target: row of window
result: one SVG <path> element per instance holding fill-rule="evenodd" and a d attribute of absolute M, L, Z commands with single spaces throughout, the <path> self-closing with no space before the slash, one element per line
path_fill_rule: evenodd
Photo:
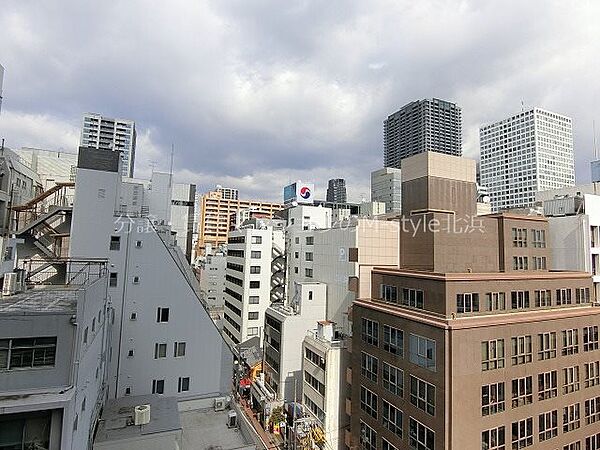
<path fill-rule="evenodd" d="M 512 237 L 513 247 L 517 247 L 522 248 L 528 246 L 528 231 L 530 231 L 531 239 L 533 248 L 546 248 L 546 237 L 545 230 L 534 229 L 530 230 L 523 228 L 518 228 L 514 227 L 512 230 Z"/>
<path fill-rule="evenodd" d="M 55 365 L 57 337 L 34 337 L 31 338 L 0 339 L 0 370 L 12 370 L 39 367 L 49 367 Z"/>
<path fill-rule="evenodd" d="M 504 338 L 481 342 L 482 356 L 482 370 L 486 371 L 505 367 L 505 349 Z M 531 363 L 533 359 L 533 339 L 531 335 L 511 337 L 511 361 L 512 365 Z M 545 360 L 554 358 L 558 356 L 557 332 L 547 332 L 537 334 L 537 360 Z M 562 339 L 561 354 L 565 356 L 578 354 L 580 350 L 579 337 L 579 329 L 568 329 L 561 332 Z M 599 326 L 588 326 L 582 328 L 582 352 L 594 351 L 599 349 Z"/>
<path fill-rule="evenodd" d="M 165 379 L 154 379 L 152 382 L 152 394 L 164 394 L 165 390 Z M 178 377 L 178 388 L 177 393 L 186 392 L 190 390 L 190 377 Z M 131 389 L 126 387 L 126 395 L 131 395 Z"/>
<path fill-rule="evenodd" d="M 409 417 L 409 428 L 408 439 L 410 448 L 418 450 L 435 450 L 435 432 L 421 423 L 413 417 Z M 376 431 L 364 422 L 360 421 L 360 435 L 361 449 L 366 450 L 400 450 L 383 437 L 379 440 Z M 402 412 L 389 403 L 384 407 L 384 411 L 388 411 L 388 417 L 383 419 L 383 426 L 388 429 L 401 438 L 402 436 Z"/>
<path fill-rule="evenodd" d="M 154 359 L 161 359 L 167 357 L 167 343 L 155 343 L 154 355 Z M 173 357 L 181 357 L 185 356 L 186 350 L 186 342 L 174 342 L 173 351 Z"/>
<path fill-rule="evenodd" d="M 516 450 L 534 445 L 534 417 L 529 417 L 511 424 L 511 449 Z M 558 410 L 548 412 L 538 415 L 538 439 L 540 443 L 558 436 Z M 507 448 L 506 443 L 506 426 L 500 426 L 482 432 L 482 450 L 504 450 Z M 579 428 L 579 405 L 571 405 L 563 409 L 563 434 Z M 585 450 L 600 450 L 600 432 L 589 436 L 585 438 Z M 562 447 L 563 450 L 582 450 L 581 441 L 576 441 Z"/>

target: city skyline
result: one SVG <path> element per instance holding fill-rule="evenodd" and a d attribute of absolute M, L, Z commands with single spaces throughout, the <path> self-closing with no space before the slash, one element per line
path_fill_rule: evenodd
<path fill-rule="evenodd" d="M 238 188 L 249 198 L 277 200 L 281 184 L 297 179 L 347 178 L 350 201 L 369 193 L 369 172 L 382 167 L 382 124 L 386 117 L 408 102 L 427 97 L 439 97 L 458 103 L 464 111 L 463 152 L 466 157 L 479 157 L 478 127 L 518 112 L 522 107 L 541 107 L 573 118 L 577 182 L 589 180 L 588 162 L 592 159 L 592 123 L 597 92 L 592 77 L 598 43 L 591 19 L 594 6 L 520 5 L 521 14 L 515 16 L 510 5 L 414 5 L 406 4 L 355 5 L 343 11 L 334 4 L 313 18 L 318 7 L 313 3 L 293 4 L 282 10 L 268 5 L 238 8 L 225 4 L 147 10 L 132 2 L 102 42 L 98 39 L 112 15 L 112 9 L 63 3 L 79 24 L 65 34 L 60 10 L 48 5 L 29 6 L 10 1 L 0 18 L 6 37 L 0 45 L 1 63 L 5 68 L 3 113 L 0 117 L 0 133 L 10 148 L 37 147 L 75 152 L 81 114 L 91 109 L 112 116 L 129 117 L 138 123 L 139 176 L 146 176 L 154 160 L 159 170 L 168 170 L 171 143 L 175 144 L 175 173 L 178 180 L 197 183 L 201 192 L 218 183 Z M 148 29 L 129 25 L 127 17 L 141 17 L 141 23 L 162 23 L 168 35 L 157 48 Z M 451 21 L 463 30 L 442 43 L 438 22 Z M 386 23 L 401 20 L 405 33 L 391 40 L 386 37 Z M 554 32 L 560 20 L 561 36 L 568 36 L 568 44 L 560 42 Z M 316 197 L 324 197 L 326 186 L 318 183 Z M 88 47 L 98 43 L 94 56 L 85 56 Z M 538 19 L 536 23 L 523 22 L 534 14 Z M 179 31 L 174 25 L 185 16 Z M 35 37 L 23 32 L 35 28 Z M 127 29 L 128 39 L 123 38 L 121 29 Z M 418 35 L 418 52 L 412 44 Z M 508 28 L 514 31 L 507 37 L 503 31 Z"/>

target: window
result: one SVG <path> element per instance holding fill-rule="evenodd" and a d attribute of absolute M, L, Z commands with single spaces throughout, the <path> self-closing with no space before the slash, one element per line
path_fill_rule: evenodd
<path fill-rule="evenodd" d="M 547 258 L 544 256 L 534 256 L 532 257 L 533 265 L 533 270 L 546 270 L 547 268 Z"/>
<path fill-rule="evenodd" d="M 8 370 L 49 366 L 55 366 L 57 339 L 56 337 L 38 337 L 34 338 L 0 339 L 0 370 Z"/>
<path fill-rule="evenodd" d="M 504 367 L 504 339 L 495 339 L 497 340 L 486 341 L 482 342 L 482 370 L 484 371 L 496 369 Z"/>
<path fill-rule="evenodd" d="M 157 322 L 168 322 L 169 320 L 169 308 L 161 307 L 160 306 L 157 310 Z"/>
<path fill-rule="evenodd" d="M 526 447 L 533 445 L 533 418 L 527 418 L 522 420 L 512 423 L 512 449 L 518 449 Z"/>
<path fill-rule="evenodd" d="M 563 339 L 563 343 L 562 354 L 563 356 L 577 354 L 579 349 L 578 344 L 578 329 L 570 329 L 562 331 Z"/>
<path fill-rule="evenodd" d="M 382 438 L 382 450 L 398 450 L 398 448 L 393 445 L 384 438 Z"/>
<path fill-rule="evenodd" d="M 164 381 L 163 379 L 159 380 L 153 380 L 152 383 L 152 394 L 164 394 Z"/>
<path fill-rule="evenodd" d="M 390 403 L 382 399 L 382 415 L 383 427 L 387 429 L 401 438 L 403 431 L 403 415 L 402 411 L 397 408 Z"/>
<path fill-rule="evenodd" d="M 178 393 L 190 391 L 189 390 L 190 382 L 190 378 L 188 377 L 179 377 L 178 382 Z"/>
<path fill-rule="evenodd" d="M 295 237 L 295 244 L 299 244 L 300 240 L 300 239 L 299 237 Z M 293 225 L 293 220 L 295 219 L 292 219 L 292 223 Z"/>
<path fill-rule="evenodd" d="M 590 301 L 590 292 L 589 288 L 577 288 L 576 291 L 576 303 L 578 304 L 589 303 Z"/>
<path fill-rule="evenodd" d="M 167 344 L 165 343 L 155 343 L 155 346 L 154 359 L 165 358 L 166 358 L 167 348 Z"/>
<path fill-rule="evenodd" d="M 377 436 L 376 432 L 362 421 L 360 423 L 360 434 L 361 450 L 377 450 Z"/>
<path fill-rule="evenodd" d="M 551 297 L 551 291 L 549 290 L 536 290 L 535 293 L 535 306 L 538 307 L 548 307 L 552 306 Z"/>
<path fill-rule="evenodd" d="M 374 393 L 361 385 L 360 388 L 360 408 L 365 412 L 377 420 L 377 412 L 378 396 Z"/>
<path fill-rule="evenodd" d="M 583 351 L 585 352 L 589 351 L 598 350 L 599 346 L 598 330 L 598 326 L 588 326 L 583 328 Z"/>
<path fill-rule="evenodd" d="M 482 416 L 491 415 L 505 411 L 505 383 L 502 382 L 491 384 L 482 386 L 481 394 Z"/>
<path fill-rule="evenodd" d="M 184 342 L 175 342 L 174 345 L 174 357 L 180 357 L 185 356 L 186 350 L 186 343 Z"/>
<path fill-rule="evenodd" d="M 249 287 L 252 289 L 256 289 L 260 288 L 260 281 L 254 280 L 249 282 Z"/>
<path fill-rule="evenodd" d="M 299 269 L 298 267 L 294 267 L 294 273 L 297 274 L 299 273 Z"/>
<path fill-rule="evenodd" d="M 259 296 L 249 296 L 249 304 L 259 304 L 260 298 L 259 300 Z"/>
<path fill-rule="evenodd" d="M 584 405 L 585 417 L 585 421 L 586 425 L 588 425 L 600 421 L 600 396 L 586 400 L 585 401 Z"/>
<path fill-rule="evenodd" d="M 135 247 L 139 249 L 140 247 L 141 249 L 143 245 L 143 241 L 139 240 L 138 239 L 135 243 Z"/>
<path fill-rule="evenodd" d="M 314 402 L 305 394 L 304 397 L 304 405 L 308 407 L 319 420 L 323 423 L 325 422 L 325 412 Z"/>
<path fill-rule="evenodd" d="M 120 249 L 120 236 L 111 236 L 110 239 L 110 244 L 109 249 L 112 251 L 119 251 Z"/>
<path fill-rule="evenodd" d="M 252 236 L 251 239 L 251 243 L 254 244 L 262 244 L 262 236 Z"/>
<path fill-rule="evenodd" d="M 403 300 L 403 305 L 420 309 L 424 309 L 424 295 L 422 290 L 413 289 L 407 288 L 402 288 Z"/>
<path fill-rule="evenodd" d="M 308 300 L 313 300 L 313 292 L 314 291 L 310 290 L 308 292 Z"/>
<path fill-rule="evenodd" d="M 311 252 L 305 252 L 305 260 L 308 261 L 313 261 L 313 253 Z"/>
<path fill-rule="evenodd" d="M 250 274 L 260 274 L 261 272 L 261 267 L 259 266 L 250 266 Z"/>
<path fill-rule="evenodd" d="M 512 309 L 524 309 L 530 307 L 529 295 L 529 291 L 511 291 L 511 305 Z"/>
<path fill-rule="evenodd" d="M 579 389 L 579 366 L 568 367 L 563 369 L 563 394 L 566 394 L 580 390 Z"/>
<path fill-rule="evenodd" d="M 540 401 L 556 397 L 557 395 L 557 370 L 546 372 L 538 374 L 538 398 Z"/>
<path fill-rule="evenodd" d="M 534 248 L 546 248 L 545 230 L 531 230 L 532 240 L 532 244 Z"/>
<path fill-rule="evenodd" d="M 558 412 L 559 411 L 555 410 L 544 413 L 540 414 L 538 422 L 539 426 L 539 441 L 542 442 L 558 436 Z"/>
<path fill-rule="evenodd" d="M 479 312 L 479 294 L 475 293 L 468 293 L 464 294 L 457 294 L 457 313 L 462 313 Z"/>
<path fill-rule="evenodd" d="M 572 296 L 571 298 L 572 291 L 571 289 L 563 288 L 561 289 L 557 289 L 556 292 L 556 304 L 559 305 L 563 305 L 572 304 Z"/>
<path fill-rule="evenodd" d="M 361 374 L 368 379 L 376 383 L 377 383 L 378 369 L 378 359 L 368 353 L 362 352 L 361 355 Z"/>
<path fill-rule="evenodd" d="M 577 441 L 564 446 L 563 445 L 563 450 L 581 450 L 581 445 L 580 441 Z"/>
<path fill-rule="evenodd" d="M 118 282 L 118 273 L 114 272 L 111 272 L 109 276 L 109 287 L 116 287 Z"/>
<path fill-rule="evenodd" d="M 306 245 L 314 245 L 314 237 L 312 236 L 307 236 L 306 239 Z"/>
<path fill-rule="evenodd" d="M 362 326 L 362 332 L 361 336 L 363 341 L 374 346 L 378 346 L 379 328 L 379 323 L 370 319 L 362 318 L 361 324 Z"/>
<path fill-rule="evenodd" d="M 587 388 L 595 386 L 600 385 L 600 361 L 596 361 L 584 364 L 585 376 L 585 387 Z"/>
<path fill-rule="evenodd" d="M 324 370 L 325 370 L 325 359 L 319 355 L 308 348 L 305 348 L 305 358 L 315 365 L 315 366 L 319 367 Z"/>
<path fill-rule="evenodd" d="M 259 312 L 248 312 L 248 319 L 251 320 L 258 320 L 259 316 Z"/>
<path fill-rule="evenodd" d="M 505 310 L 505 293 L 501 292 L 491 292 L 486 294 L 486 298 L 487 308 L 488 311 Z"/>
<path fill-rule="evenodd" d="M 526 377 L 518 378 L 512 380 L 512 408 L 515 408 L 532 403 L 533 402 L 532 387 L 532 379 L 531 375 Z"/>
<path fill-rule="evenodd" d="M 259 334 L 259 327 L 248 327 L 247 330 L 247 335 L 250 336 L 258 336 Z"/>
<path fill-rule="evenodd" d="M 482 432 L 482 450 L 505 450 L 505 429 L 504 425 L 499 427 L 488 430 Z"/>
<path fill-rule="evenodd" d="M 397 288 L 396 286 L 381 284 L 380 287 L 380 295 L 382 300 L 393 303 L 398 303 Z"/>
<path fill-rule="evenodd" d="M 308 278 L 312 278 L 313 276 L 313 269 L 309 268 L 305 268 L 305 276 Z"/>
<path fill-rule="evenodd" d="M 300 252 L 296 251 L 294 253 L 294 258 L 297 259 L 299 258 L 299 253 Z"/>
<path fill-rule="evenodd" d="M 434 431 L 430 429 L 412 417 L 409 417 L 409 445 L 416 450 L 435 450 L 435 435 Z"/>
<path fill-rule="evenodd" d="M 140 277 L 138 276 L 134 276 L 133 279 L 133 283 L 135 284 L 139 284 L 140 280 Z"/>
<path fill-rule="evenodd" d="M 383 346 L 384 350 L 393 354 L 403 357 L 403 331 L 396 328 L 388 325 L 383 325 Z"/>
<path fill-rule="evenodd" d="M 514 256 L 513 259 L 513 270 L 528 270 L 528 257 L 524 256 Z"/>
<path fill-rule="evenodd" d="M 512 228 L 513 247 L 527 247 L 527 229 L 523 228 Z"/>
<path fill-rule="evenodd" d="M 556 332 L 538 333 L 538 360 L 545 360 L 557 357 L 557 347 Z"/>
<path fill-rule="evenodd" d="M 411 404 L 433 416 L 435 415 L 435 386 L 410 374 L 410 400 Z"/>
<path fill-rule="evenodd" d="M 403 397 L 403 371 L 400 369 L 385 362 L 382 362 L 382 382 L 383 388 L 392 393 L 399 396 L 399 397 Z"/>
<path fill-rule="evenodd" d="M 511 338 L 512 352 L 512 365 L 517 365 L 532 362 L 532 340 L 531 336 L 520 336 Z"/>
<path fill-rule="evenodd" d="M 96 328 L 96 321 L 95 316 L 92 321 L 91 329 L 93 333 L 94 332 Z"/>
<path fill-rule="evenodd" d="M 427 369 L 435 372 L 436 368 L 436 341 L 414 334 L 410 334 L 409 343 L 409 358 L 411 362 Z"/>
<path fill-rule="evenodd" d="M 251 251 L 251 259 L 260 259 L 261 257 L 261 251 Z"/>
<path fill-rule="evenodd" d="M 585 450 L 600 450 L 600 433 L 596 434 L 588 437 L 586 437 L 585 441 L 586 445 Z"/>
<path fill-rule="evenodd" d="M 563 408 L 563 434 L 580 428 L 580 404 L 576 403 Z"/>
<path fill-rule="evenodd" d="M 83 335 L 83 342 L 85 345 L 88 341 L 88 328 L 87 326 L 84 330 Z"/>

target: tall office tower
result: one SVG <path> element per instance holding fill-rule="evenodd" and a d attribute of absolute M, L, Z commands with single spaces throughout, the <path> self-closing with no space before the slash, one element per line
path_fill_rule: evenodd
<path fill-rule="evenodd" d="M 173 183 L 172 187 L 171 210 L 171 229 L 177 233 L 176 238 L 178 244 L 190 262 L 192 257 L 192 244 L 194 228 L 196 184 Z"/>
<path fill-rule="evenodd" d="M 2 65 L 0 65 L 0 113 L 2 108 L 3 91 L 2 89 L 3 85 L 4 69 Z"/>
<path fill-rule="evenodd" d="M 221 185 L 217 185 L 216 187 L 216 191 L 221 193 L 222 198 L 228 200 L 238 200 L 239 196 L 239 192 L 238 189 L 233 188 L 223 187 Z"/>
<path fill-rule="evenodd" d="M 598 332 L 600 312 L 590 301 L 591 277 L 587 272 L 550 272 L 548 223 L 545 217 L 504 213 L 479 217 L 473 222 L 467 221 L 476 211 L 475 161 L 427 152 L 403 161 L 403 218 L 411 223 L 401 229 L 401 268 L 373 270 L 370 299 L 358 299 L 353 304 L 351 432 L 346 445 L 370 449 L 459 450 L 525 448 L 540 450 L 595 448 L 600 441 L 598 405 L 600 394 L 600 358 Z"/>
<path fill-rule="evenodd" d="M 346 185 L 345 179 L 338 178 L 336 179 L 331 179 L 328 181 L 328 185 L 326 198 L 327 202 L 336 203 L 346 203 L 347 200 Z"/>
<path fill-rule="evenodd" d="M 386 213 L 399 212 L 401 211 L 401 170 L 395 168 L 387 167 L 371 172 L 371 202 L 381 202 L 385 203 L 386 209 Z"/>
<path fill-rule="evenodd" d="M 123 163 L 122 168 L 122 175 L 128 177 L 133 177 L 136 147 L 136 135 L 135 122 L 131 120 L 110 118 L 94 113 L 86 113 L 83 117 L 83 123 L 80 140 L 80 146 L 96 148 L 111 151 L 120 151 Z"/>
<path fill-rule="evenodd" d="M 506 209 L 531 206 L 535 200 L 535 192 L 560 188 L 573 185 L 575 181 L 572 127 L 572 120 L 568 117 L 538 108 L 533 108 L 489 125 L 485 125 L 480 128 L 481 184 L 487 187 L 493 211 L 500 211 Z"/>
<path fill-rule="evenodd" d="M 231 216 L 239 210 L 250 209 L 267 214 L 271 218 L 273 213 L 282 209 L 283 205 L 277 203 L 247 200 L 242 200 L 223 197 L 224 192 L 226 196 L 235 195 L 237 198 L 237 191 L 228 193 L 217 185 L 217 190 L 205 193 L 201 198 L 198 237 L 196 252 L 197 256 L 204 256 L 207 244 L 211 244 L 212 248 L 217 248 L 221 245 L 226 244 L 231 222 Z"/>
<path fill-rule="evenodd" d="M 414 101 L 404 106 L 398 111 L 388 117 L 384 122 L 384 167 L 401 168 L 401 159 L 426 151 L 433 151 L 458 156 L 462 156 L 462 121 L 461 108 L 454 103 L 434 98 Z"/>

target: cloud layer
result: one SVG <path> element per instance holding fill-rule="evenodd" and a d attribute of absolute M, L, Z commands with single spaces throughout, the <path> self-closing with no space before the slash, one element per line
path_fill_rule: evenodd
<path fill-rule="evenodd" d="M 323 197 L 328 177 L 346 177 L 352 201 L 369 195 L 369 173 L 382 165 L 382 120 L 401 105 L 418 98 L 437 97 L 457 102 L 463 107 L 465 156 L 478 157 L 478 125 L 512 114 L 524 106 L 538 106 L 573 116 L 578 181 L 589 180 L 588 162 L 592 159 L 592 123 L 600 90 L 597 80 L 599 74 L 600 30 L 594 23 L 600 11 L 600 3 L 544 1 L 520 2 L 437 1 L 423 2 L 383 0 L 363 1 L 314 1 L 236 0 L 151 2 L 138 0 L 93 3 L 68 0 L 54 2 L 6 0 L 0 11 L 0 63 L 6 67 L 3 111 L 0 117 L 0 135 L 9 147 L 32 146 L 76 151 L 82 112 L 90 111 L 137 120 L 139 136 L 136 175 L 148 176 L 151 165 L 168 170 L 171 143 L 175 145 L 175 169 L 178 180 L 197 183 L 202 191 L 218 183 L 239 188 L 245 198 L 279 199 L 283 183 L 299 178 L 317 182 L 317 194 Z"/>

